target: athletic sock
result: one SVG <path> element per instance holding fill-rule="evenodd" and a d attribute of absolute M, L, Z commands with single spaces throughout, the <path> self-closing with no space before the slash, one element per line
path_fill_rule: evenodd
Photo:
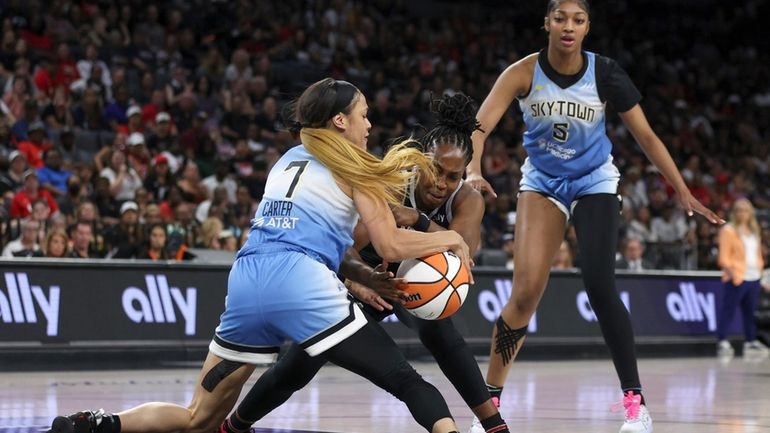
<path fill-rule="evenodd" d="M 119 416 L 115 414 L 110 414 L 106 413 L 101 417 L 101 421 L 95 430 L 98 433 L 120 433 L 121 429 L 121 424 Z"/>
<path fill-rule="evenodd" d="M 499 413 L 498 413 L 485 419 L 480 421 L 486 433 L 509 433 L 508 427 L 504 421 Z"/>
<path fill-rule="evenodd" d="M 499 407 L 500 403 L 500 399 L 503 389 L 503 387 L 499 387 L 487 384 L 486 385 L 495 406 Z"/>

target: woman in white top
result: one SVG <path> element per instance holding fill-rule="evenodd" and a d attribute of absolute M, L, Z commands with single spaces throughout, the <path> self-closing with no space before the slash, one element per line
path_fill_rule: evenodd
<path fill-rule="evenodd" d="M 727 339 L 728 328 L 738 305 L 740 306 L 745 337 L 744 354 L 769 354 L 768 348 L 756 341 L 756 326 L 754 318 L 760 287 L 760 281 L 764 264 L 761 246 L 760 230 L 752 203 L 747 199 L 739 199 L 734 203 L 729 223 L 719 231 L 719 251 L 718 264 L 723 271 L 724 293 L 722 306 L 719 312 L 718 325 L 718 341 L 717 350 L 719 355 L 733 355 L 733 350 Z"/>

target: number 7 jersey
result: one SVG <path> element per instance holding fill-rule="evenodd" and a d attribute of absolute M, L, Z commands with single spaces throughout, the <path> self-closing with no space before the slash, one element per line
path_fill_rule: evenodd
<path fill-rule="evenodd" d="M 352 199 L 339 188 L 330 170 L 306 150 L 302 144 L 291 149 L 279 159 L 268 175 L 264 194 L 252 222 L 252 228 L 247 242 L 239 252 L 239 256 L 245 255 L 267 243 L 280 243 L 296 249 L 323 263 L 333 271 L 337 271 L 346 251 L 352 244 L 352 233 L 359 216 Z"/>
<path fill-rule="evenodd" d="M 563 88 L 549 78 L 541 67 L 541 57 L 536 63 L 529 93 L 519 101 L 527 129 L 523 136 L 523 143 L 532 164 L 538 169 L 554 177 L 576 178 L 592 171 L 607 161 L 612 145 L 606 134 L 605 121 L 605 103 L 600 99 L 596 77 L 596 54 L 584 51 L 584 58 L 587 63 L 582 76 L 570 86 Z M 541 52 L 539 58 L 546 54 Z"/>

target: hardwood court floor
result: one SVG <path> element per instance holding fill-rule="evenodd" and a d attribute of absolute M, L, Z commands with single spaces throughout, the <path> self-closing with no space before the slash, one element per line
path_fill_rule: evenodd
<path fill-rule="evenodd" d="M 712 358 L 672 359 L 642 359 L 640 369 L 656 432 L 679 433 L 737 433 L 770 432 L 770 359 L 748 360 L 738 357 L 727 362 Z M 191 397 L 198 371 L 194 369 L 124 371 L 0 373 L 0 433 L 28 433 L 43 428 L 55 414 L 100 407 L 115 411 L 153 400 L 186 404 Z M 567 432 L 616 433 L 623 417 L 620 413 L 611 413 L 608 408 L 620 397 L 611 361 L 606 360 L 576 361 L 521 362 L 515 364 L 502 398 L 502 413 L 515 433 Z M 326 366 L 311 384 L 258 424 L 258 432 L 422 432 L 399 401 L 360 378 L 334 366 Z M 435 365 L 427 362 L 414 362 L 415 366 L 428 380 L 437 385 L 447 400 L 462 432 L 467 432 L 471 418 L 470 411 Z"/>

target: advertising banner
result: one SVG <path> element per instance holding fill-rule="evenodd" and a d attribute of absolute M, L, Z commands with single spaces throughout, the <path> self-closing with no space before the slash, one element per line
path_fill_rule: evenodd
<path fill-rule="evenodd" d="M 54 343 L 87 344 L 114 342 L 121 344 L 204 344 L 211 339 L 224 305 L 229 268 L 222 266 L 186 264 L 172 265 L 131 262 L 81 262 L 59 263 L 26 261 L 0 261 L 0 342 L 47 344 Z M 631 314 L 636 336 L 703 336 L 715 333 L 723 287 L 715 272 L 679 274 L 621 274 L 616 277 L 621 299 Z M 562 271 L 552 275 L 538 310 L 528 327 L 531 337 L 593 337 L 601 334 L 580 274 Z M 470 339 L 488 339 L 494 323 L 510 295 L 512 287 L 510 270 L 478 268 L 474 272 L 476 283 L 471 289 L 464 305 L 452 319 L 463 335 Z M 396 339 L 413 339 L 417 336 L 391 316 L 382 325 Z M 731 330 L 739 334 L 740 319 L 737 314 Z"/>

